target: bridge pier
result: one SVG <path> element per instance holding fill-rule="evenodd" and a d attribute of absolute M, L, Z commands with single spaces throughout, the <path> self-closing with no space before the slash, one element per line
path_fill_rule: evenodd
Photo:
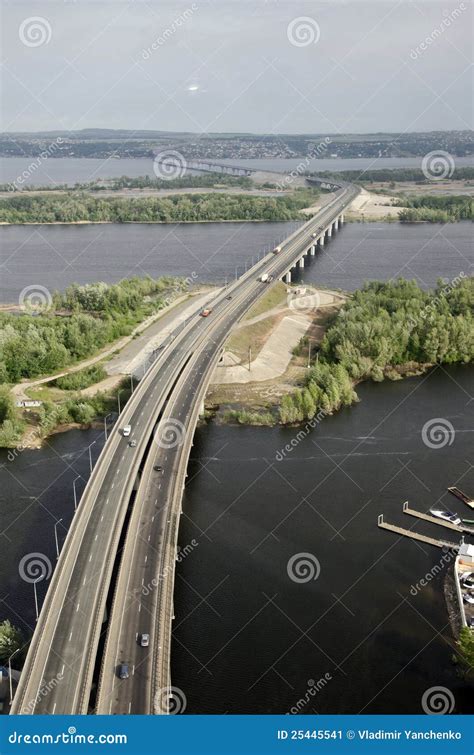
<path fill-rule="evenodd" d="M 299 269 L 300 268 L 304 268 L 304 257 L 301 257 L 298 262 Z"/>
<path fill-rule="evenodd" d="M 334 230 L 338 230 L 339 226 L 339 220 L 337 217 L 334 222 Z"/>
<path fill-rule="evenodd" d="M 325 237 L 324 232 L 321 237 L 318 240 L 318 242 L 321 247 L 324 246 L 325 241 Z"/>
<path fill-rule="evenodd" d="M 287 283 L 291 283 L 292 278 L 291 277 L 291 271 L 289 271 L 285 274 L 284 279 L 284 281 Z"/>
<path fill-rule="evenodd" d="M 326 230 L 327 238 L 331 238 L 332 234 L 332 223 Z"/>
<path fill-rule="evenodd" d="M 315 256 L 316 250 L 316 245 L 314 245 L 310 247 L 310 256 Z"/>
<path fill-rule="evenodd" d="M 340 223 L 341 226 L 344 222 L 344 214 L 341 214 L 339 219 Z"/>

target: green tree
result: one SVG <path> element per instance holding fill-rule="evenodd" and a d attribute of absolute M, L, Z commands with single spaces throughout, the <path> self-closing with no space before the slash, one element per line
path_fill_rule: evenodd
<path fill-rule="evenodd" d="M 16 650 L 20 650 L 23 648 L 24 642 L 21 631 L 12 625 L 9 620 L 5 620 L 0 625 L 0 662 L 6 663 L 10 657 Z"/>

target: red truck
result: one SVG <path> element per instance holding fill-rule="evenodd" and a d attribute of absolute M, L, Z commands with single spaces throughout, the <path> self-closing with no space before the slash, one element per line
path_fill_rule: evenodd
<path fill-rule="evenodd" d="M 210 308 L 206 308 L 202 310 L 200 314 L 203 317 L 207 317 L 212 313 L 212 309 Z"/>

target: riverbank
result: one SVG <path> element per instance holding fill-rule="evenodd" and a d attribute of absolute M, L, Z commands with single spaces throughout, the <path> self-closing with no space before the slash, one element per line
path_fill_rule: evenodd
<path fill-rule="evenodd" d="M 332 313 L 312 345 L 310 338 L 302 338 L 285 373 L 263 385 L 247 380 L 244 387 L 238 384 L 213 386 L 206 403 L 208 414 L 220 422 L 235 421 L 241 424 L 294 425 L 320 419 L 358 400 L 355 387 L 368 379 L 378 382 L 422 374 L 437 364 L 469 363 L 474 358 L 473 320 L 474 298 L 474 279 L 463 274 L 448 286 L 439 286 L 432 292 L 421 291 L 415 282 L 400 279 L 394 283 L 373 282 L 355 293 L 336 313 Z"/>
<path fill-rule="evenodd" d="M 140 379 L 172 332 L 178 328 L 193 314 L 200 310 L 218 289 L 208 287 L 192 292 L 182 293 L 178 290 L 168 295 L 166 306 L 143 320 L 128 335 L 112 342 L 91 357 L 78 361 L 71 367 L 36 379 L 22 381 L 13 386 L 4 399 L 4 404 L 17 429 L 16 433 L 11 432 L 3 438 L 3 445 L 14 449 L 39 448 L 47 437 L 54 433 L 92 426 L 105 415 L 124 406 L 130 394 L 133 381 Z M 74 388 L 69 389 L 68 380 Z M 5 434 L 4 422 L 1 427 Z M 92 371 L 92 379 L 88 379 Z"/>

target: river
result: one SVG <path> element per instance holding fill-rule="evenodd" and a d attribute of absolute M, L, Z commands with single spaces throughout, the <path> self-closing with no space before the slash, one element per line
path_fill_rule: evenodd
<path fill-rule="evenodd" d="M 36 285 L 61 290 L 73 282 L 82 283 L 97 281 L 115 282 L 124 277 L 136 275 L 177 275 L 185 277 L 192 275 L 196 283 L 221 282 L 243 273 L 246 264 L 287 236 L 296 227 L 296 223 L 211 223 L 161 225 L 139 224 L 8 226 L 0 227 L 0 302 L 18 302 L 19 293 L 27 286 Z M 433 286 L 440 275 L 450 280 L 462 273 L 470 274 L 474 260 L 472 241 L 472 224 L 466 221 L 453 224 L 350 223 L 345 225 L 303 271 L 296 271 L 297 279 L 350 290 L 357 289 L 365 279 L 387 279 L 398 275 L 416 279 L 424 287 Z"/>
<path fill-rule="evenodd" d="M 135 177 L 149 175 L 153 177 L 153 160 L 144 158 L 136 159 L 52 158 L 40 161 L 38 166 L 31 170 L 31 165 L 37 165 L 34 157 L 1 157 L 0 162 L 0 183 L 12 183 L 25 171 L 28 175 L 23 184 L 31 186 L 44 186 L 68 184 L 72 186 L 76 183 L 85 183 L 97 180 L 124 176 Z M 387 158 L 355 158 L 351 159 L 331 158 L 312 159 L 307 163 L 305 157 L 286 159 L 282 158 L 218 160 L 229 165 L 240 165 L 252 168 L 281 172 L 290 172 L 303 162 L 305 171 L 336 171 L 394 168 L 421 168 L 422 156 L 419 157 Z M 469 157 L 456 157 L 456 167 L 470 167 L 473 160 Z"/>
<path fill-rule="evenodd" d="M 453 644 L 442 586 L 442 573 L 421 590 L 410 588 L 438 568 L 443 551 L 379 530 L 376 525 L 380 512 L 391 522 L 412 526 L 400 509 L 407 498 L 420 511 L 439 500 L 465 517 L 468 512 L 445 492 L 454 483 L 470 493 L 474 493 L 474 468 L 468 464 L 472 451 L 472 405 L 473 367 L 438 368 L 424 377 L 359 386 L 360 403 L 324 420 L 279 462 L 276 455 L 295 435 L 294 429 L 203 426 L 196 432 L 179 535 L 182 548 L 193 544 L 177 569 L 172 679 L 186 695 L 189 713 L 279 713 L 289 711 L 305 698 L 304 713 L 420 713 L 422 693 L 434 686 L 444 686 L 454 694 L 456 713 L 472 710 L 472 696 L 451 662 Z M 276 229 L 262 224 L 217 224 L 195 226 L 11 227 L 0 230 L 16 253 L 4 260 L 14 279 L 2 295 L 11 301 L 22 285 L 52 281 L 60 289 L 73 280 L 117 279 L 134 271 L 137 247 L 154 249 L 144 270 L 153 274 L 189 274 L 197 260 L 207 260 L 206 276 L 212 281 L 234 273 L 235 262 L 273 241 Z M 0 452 L 2 487 L 0 501 L 2 543 L 0 577 L 1 614 L 28 631 L 33 629 L 35 616 L 33 585 L 20 577 L 18 565 L 24 555 L 37 551 L 55 564 L 55 522 L 61 545 L 74 512 L 73 479 L 80 493 L 88 474 L 88 444 L 95 459 L 103 442 L 103 431 L 96 429 L 54 435 L 40 451 Z M 473 264 L 467 222 L 443 227 L 348 223 L 303 272 L 304 279 L 352 290 L 366 277 L 416 276 L 423 285 L 431 285 L 440 274 L 451 279 Z M 423 425 L 433 417 L 449 421 L 455 429 L 454 443 L 433 449 L 423 444 Z M 288 560 L 303 552 L 318 562 L 319 578 L 297 583 L 288 577 Z M 52 241 L 72 264 L 61 270 L 55 253 L 46 253 Z M 416 525 L 422 532 L 439 536 L 440 528 Z M 86 247 L 97 231 L 105 232 L 100 243 Z M 40 602 L 48 583 L 38 584 Z"/>

